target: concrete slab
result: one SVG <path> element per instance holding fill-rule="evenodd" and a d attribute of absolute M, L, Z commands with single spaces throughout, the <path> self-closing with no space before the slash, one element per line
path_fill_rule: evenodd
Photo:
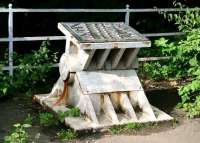
<path fill-rule="evenodd" d="M 99 123 L 97 124 L 93 122 L 88 118 L 84 116 L 78 117 L 66 117 L 65 120 L 65 125 L 70 127 L 77 131 L 84 130 L 88 130 L 92 129 L 97 130 L 104 128 L 107 128 L 112 126 L 126 124 L 134 122 L 140 123 L 155 122 L 169 121 L 173 119 L 173 118 L 164 112 L 153 106 L 152 107 L 152 108 L 156 116 L 156 119 L 152 120 L 149 119 L 145 114 L 137 113 L 135 114 L 140 118 L 136 121 L 131 120 L 127 118 L 125 114 L 121 113 L 117 113 L 117 115 L 119 119 L 119 123 L 114 123 L 109 121 L 107 117 L 103 114 L 99 116 L 98 117 Z M 48 94 L 42 94 L 40 95 L 36 95 L 34 96 L 34 100 L 36 101 L 42 106 L 49 109 L 55 113 L 62 112 L 69 110 L 65 105 L 55 106 L 53 104 L 57 99 L 56 97 L 52 97 L 45 100 L 43 100 L 45 96 L 48 96 Z"/>

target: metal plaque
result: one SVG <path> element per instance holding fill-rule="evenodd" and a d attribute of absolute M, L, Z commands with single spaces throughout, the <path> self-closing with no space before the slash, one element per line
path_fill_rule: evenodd
<path fill-rule="evenodd" d="M 79 42 L 84 43 L 90 43 L 109 42 L 136 42 L 149 41 L 148 39 L 143 36 L 138 32 L 131 27 L 121 22 L 89 22 L 83 23 L 77 22 L 73 23 L 75 22 L 71 23 L 61 23 Z"/>

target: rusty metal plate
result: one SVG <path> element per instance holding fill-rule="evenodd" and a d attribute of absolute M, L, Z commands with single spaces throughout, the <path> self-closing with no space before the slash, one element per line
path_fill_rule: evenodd
<path fill-rule="evenodd" d="M 121 22 L 94 22 L 88 22 L 84 23 L 76 22 L 70 23 L 59 23 L 65 27 L 67 31 L 68 31 L 81 43 L 92 43 L 111 42 L 145 42 L 145 41 L 149 42 L 149 40 L 143 36 L 141 34 L 131 27 Z"/>

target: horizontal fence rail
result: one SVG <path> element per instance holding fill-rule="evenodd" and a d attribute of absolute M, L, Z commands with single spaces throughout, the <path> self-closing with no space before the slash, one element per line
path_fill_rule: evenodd
<path fill-rule="evenodd" d="M 51 40 L 64 40 L 67 38 L 64 36 L 37 36 L 35 37 L 17 37 L 13 38 L 13 41 L 17 42 L 26 41 L 36 41 Z M 0 42 L 8 42 L 9 40 L 9 38 L 0 38 Z"/>
<path fill-rule="evenodd" d="M 9 70 L 9 66 L 6 66 L 2 68 L 2 70 L 7 71 Z M 50 66 L 51 67 L 58 67 L 59 64 L 57 63 Z M 19 68 L 19 66 L 13 66 L 13 69 L 15 69 Z M 34 68 L 36 67 L 31 67 Z"/>
<path fill-rule="evenodd" d="M 189 11 L 200 10 L 200 8 L 156 8 L 136 9 L 130 9 L 128 4 L 124 9 L 34 9 L 16 8 L 12 8 L 12 4 L 9 4 L 9 8 L 0 8 L 0 13 L 8 13 L 8 28 L 9 34 L 8 38 L 6 37 L 0 38 L 0 42 L 9 42 L 9 66 L 3 67 L 3 70 L 8 70 L 10 76 L 13 76 L 13 70 L 17 68 L 17 66 L 13 66 L 13 42 L 28 41 L 32 41 L 53 40 L 65 40 L 65 36 L 45 36 L 25 37 L 13 37 L 13 13 L 83 13 L 81 12 L 90 13 L 125 13 L 125 22 L 128 26 L 129 25 L 130 13 L 140 13 L 161 12 L 178 12 Z M 179 36 L 185 34 L 181 32 L 166 32 L 164 33 L 143 33 L 144 36 L 149 37 L 172 36 Z M 169 59 L 169 57 L 148 57 L 146 58 L 139 58 L 140 63 L 141 62 L 159 60 Z M 52 66 L 52 67 L 56 67 L 59 65 L 57 64 L 53 65 Z"/>
<path fill-rule="evenodd" d="M 36 41 L 51 40 L 64 40 L 67 38 L 64 36 L 37 36 L 33 37 L 14 37 L 13 40 L 14 42 L 29 41 Z M 168 32 L 164 33 L 147 33 L 141 34 L 147 37 L 153 37 L 168 36 L 179 36 L 185 34 L 182 32 Z M 9 42 L 9 38 L 0 38 L 0 42 Z"/>
<path fill-rule="evenodd" d="M 167 60 L 171 57 L 147 57 L 143 58 L 138 58 L 138 61 L 141 62 L 155 61 L 163 60 Z M 50 67 L 58 67 L 59 63 L 55 63 L 57 64 L 54 64 Z M 2 70 L 9 70 L 9 69 L 8 65 L 7 67 L 3 67 Z M 13 66 L 13 70 L 14 69 L 20 68 L 17 66 Z"/>
<path fill-rule="evenodd" d="M 17 8 L 13 8 L 12 11 L 16 13 L 34 13 L 50 13 L 54 12 L 59 13 L 59 12 L 63 13 L 67 12 L 76 13 L 84 12 L 89 13 L 119 13 L 132 12 L 136 13 L 153 12 L 174 12 L 189 11 L 200 10 L 200 8 L 155 8 L 137 9 L 105 9 L 29 9 Z M 5 8 L 0 8 L 0 12 L 3 13 L 8 13 L 9 11 L 9 9 Z"/>

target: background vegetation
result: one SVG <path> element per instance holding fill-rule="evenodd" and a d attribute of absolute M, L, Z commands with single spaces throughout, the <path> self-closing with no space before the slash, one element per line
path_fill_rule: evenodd
<path fill-rule="evenodd" d="M 187 10 L 186 12 L 180 12 L 177 14 L 171 14 L 164 13 L 164 17 L 169 21 L 175 23 L 180 31 L 186 34 L 179 39 L 172 40 L 169 39 L 161 38 L 155 41 L 155 46 L 159 48 L 162 55 L 168 56 L 171 58 L 164 63 L 159 61 L 157 62 L 145 63 L 144 67 L 146 74 L 151 78 L 156 80 L 171 79 L 169 78 L 178 79 L 189 79 L 192 81 L 187 84 L 178 88 L 181 99 L 181 103 L 178 105 L 188 112 L 187 116 L 191 117 L 200 116 L 200 11 L 198 10 L 191 11 Z M 179 3 L 175 3 L 175 6 L 182 8 L 187 6 L 182 5 Z"/>

